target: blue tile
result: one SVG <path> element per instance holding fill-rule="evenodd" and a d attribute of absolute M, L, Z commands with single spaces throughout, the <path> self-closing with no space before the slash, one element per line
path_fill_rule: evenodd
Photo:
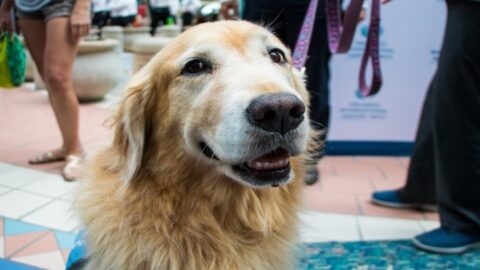
<path fill-rule="evenodd" d="M 43 231 L 47 231 L 48 229 L 47 228 L 19 221 L 6 218 L 4 220 L 4 228 L 5 236 L 10 236 L 28 233 L 35 232 Z"/>
<path fill-rule="evenodd" d="M 67 249 L 71 249 L 74 246 L 75 240 L 76 235 L 72 233 L 68 233 L 57 231 L 55 231 L 55 235 L 58 243 L 61 250 Z"/>
<path fill-rule="evenodd" d="M 0 269 L 3 270 L 40 270 L 40 268 L 38 268 L 31 266 L 15 262 L 3 259 L 0 259 Z"/>

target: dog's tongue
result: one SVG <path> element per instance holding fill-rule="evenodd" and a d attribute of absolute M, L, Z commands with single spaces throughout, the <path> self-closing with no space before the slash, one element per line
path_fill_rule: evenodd
<path fill-rule="evenodd" d="M 254 160 L 250 161 L 247 162 L 247 166 L 253 169 L 258 170 L 273 170 L 282 168 L 286 167 L 289 163 L 289 152 L 283 149 L 278 149 L 258 158 Z"/>

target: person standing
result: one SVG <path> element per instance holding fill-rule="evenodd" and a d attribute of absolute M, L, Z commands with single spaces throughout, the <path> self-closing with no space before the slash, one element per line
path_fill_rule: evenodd
<path fill-rule="evenodd" d="M 110 0 L 92 0 L 93 17 L 92 21 L 92 25 L 96 26 L 99 28 L 101 28 L 105 26 L 110 24 L 111 14 L 111 9 L 109 5 Z"/>
<path fill-rule="evenodd" d="M 437 253 L 461 253 L 480 246 L 480 46 L 480 0 L 447 0 L 447 23 L 437 69 L 429 88 L 423 107 L 405 186 L 396 190 L 379 191 L 372 194 L 372 202 L 382 206 L 396 208 L 413 208 L 431 210 L 438 205 L 441 227 L 414 237 L 413 242 L 418 248 Z"/>
<path fill-rule="evenodd" d="M 175 17 L 180 7 L 179 0 L 148 0 L 148 6 L 151 19 L 151 35 L 155 35 L 156 28 L 160 25 L 167 25 L 169 18 L 175 24 Z"/>
<path fill-rule="evenodd" d="M 138 12 L 138 7 L 137 0 L 110 0 L 108 4 L 108 8 L 110 9 L 111 15 L 111 25 L 120 26 L 125 27 L 133 24 L 136 19 Z"/>
<path fill-rule="evenodd" d="M 66 164 L 62 173 L 65 180 L 72 181 L 79 177 L 81 160 L 83 156 L 79 135 L 79 104 L 73 88 L 72 77 L 72 70 L 79 42 L 81 37 L 88 34 L 90 26 L 90 0 L 39 0 L 35 1 L 21 0 L 3 0 L 0 10 L 0 31 L 13 32 L 13 23 L 11 14 L 14 4 L 18 12 L 19 24 L 28 48 L 39 72 L 47 87 L 50 103 L 54 112 L 64 142 L 60 148 L 47 152 L 30 160 L 30 164 L 38 164 L 66 160 Z"/>

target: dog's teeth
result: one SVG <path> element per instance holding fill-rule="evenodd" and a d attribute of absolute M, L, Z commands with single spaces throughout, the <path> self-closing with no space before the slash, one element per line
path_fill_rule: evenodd
<path fill-rule="evenodd" d="M 251 161 L 247 163 L 248 166 L 255 169 L 260 170 L 268 170 L 285 167 L 286 166 L 289 164 L 289 159 L 283 159 L 285 160 L 280 160 L 273 162 L 263 161 Z"/>

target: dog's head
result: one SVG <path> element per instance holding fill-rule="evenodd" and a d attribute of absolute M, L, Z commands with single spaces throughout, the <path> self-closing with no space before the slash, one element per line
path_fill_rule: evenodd
<path fill-rule="evenodd" d="M 303 153 L 306 149 L 310 131 L 307 111 L 308 95 L 299 72 L 293 67 L 289 50 L 271 33 L 262 27 L 246 22 L 220 22 L 199 25 L 183 33 L 159 53 L 133 78 L 118 111 L 116 125 L 115 144 L 125 151 L 127 163 L 125 177 L 127 181 L 142 170 L 142 164 L 155 154 L 146 154 L 162 147 L 162 142 L 175 140 L 179 148 L 173 151 L 182 151 L 209 166 L 213 166 L 233 180 L 252 187 L 277 186 L 289 182 L 293 177 L 290 160 Z M 175 159 L 176 153 L 171 153 L 171 158 Z"/>

